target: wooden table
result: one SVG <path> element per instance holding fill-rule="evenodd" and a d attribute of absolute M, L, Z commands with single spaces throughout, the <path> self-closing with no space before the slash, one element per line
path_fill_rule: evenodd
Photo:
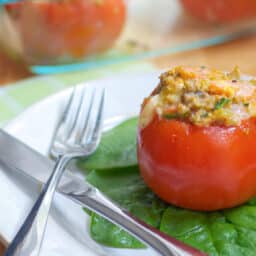
<path fill-rule="evenodd" d="M 249 37 L 245 38 L 218 46 L 211 47 L 172 55 L 164 56 L 157 58 L 149 60 L 153 64 L 160 68 L 167 68 L 171 66 L 184 64 L 189 65 L 204 65 L 218 68 L 226 70 L 230 70 L 233 66 L 238 65 L 241 69 L 243 73 L 251 74 L 256 76 L 256 62 L 253 61 L 256 59 L 256 36 L 254 37 Z M 0 85 L 4 86 L 6 84 L 10 82 L 18 81 L 18 80 L 32 76 L 32 74 L 27 71 L 25 67 L 14 62 L 7 58 L 4 54 L 0 53 Z M 0 244 L 0 255 L 2 255 L 4 248 L 4 246 Z"/>

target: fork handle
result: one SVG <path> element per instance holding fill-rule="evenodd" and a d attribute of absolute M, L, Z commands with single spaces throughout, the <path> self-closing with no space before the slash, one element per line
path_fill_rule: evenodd
<path fill-rule="evenodd" d="M 70 158 L 62 156 L 58 158 L 55 165 L 52 173 L 50 177 L 45 185 L 33 207 L 13 240 L 7 249 L 4 255 L 7 256 L 38 256 L 40 251 L 50 209 L 52 200 L 57 186 L 59 182 L 67 164 L 69 162 Z"/>
<path fill-rule="evenodd" d="M 205 256 L 207 255 L 165 234 L 141 221 L 136 218 L 130 214 L 125 210 L 119 207 L 109 199 L 103 195 L 100 191 L 94 188 L 92 188 L 86 192 L 82 194 L 65 194 L 73 200 L 79 203 L 83 206 L 95 212 L 104 217 L 110 221 L 122 227 L 132 235 L 138 238 L 138 239 L 151 247 L 162 256 Z"/>

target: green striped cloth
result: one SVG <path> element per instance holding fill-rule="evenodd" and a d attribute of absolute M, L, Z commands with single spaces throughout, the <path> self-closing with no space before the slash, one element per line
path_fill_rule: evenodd
<path fill-rule="evenodd" d="M 125 73 L 129 72 L 146 71 L 154 70 L 153 65 L 145 62 L 141 63 L 135 62 L 137 63 L 122 64 L 114 65 L 98 69 L 93 69 L 82 71 L 62 74 L 47 76 L 39 76 L 27 79 L 21 81 L 7 86 L 0 89 L 0 125 L 3 125 L 10 120 L 16 116 L 26 108 L 38 101 L 50 95 L 83 81 L 98 79 L 112 75 Z"/>

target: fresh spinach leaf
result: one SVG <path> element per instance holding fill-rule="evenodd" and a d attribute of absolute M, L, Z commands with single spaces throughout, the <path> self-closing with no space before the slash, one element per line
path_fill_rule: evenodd
<path fill-rule="evenodd" d="M 78 161 L 78 166 L 80 169 L 91 170 L 101 170 L 126 167 L 129 166 L 133 166 L 137 164 L 136 149 L 136 135 L 138 118 L 132 118 L 122 123 L 116 127 L 109 131 L 103 134 L 100 144 L 96 151 L 93 155 L 86 159 Z"/>
<path fill-rule="evenodd" d="M 130 203 L 140 199 L 139 197 L 148 193 L 151 194 L 152 192 L 147 188 L 145 184 L 141 178 L 137 167 L 124 168 L 121 172 L 117 169 L 113 170 L 99 171 L 91 171 L 87 177 L 87 181 L 96 187 L 103 192 L 113 200 L 117 202 L 123 206 L 128 206 Z"/>
<path fill-rule="evenodd" d="M 252 251 L 256 252 L 256 231 L 254 230 L 253 230 L 238 226 L 236 226 L 237 234 L 238 234 L 237 243 L 241 246 L 251 249 L 251 251 Z"/>
<path fill-rule="evenodd" d="M 162 213 L 166 207 L 166 204 L 156 197 L 156 196 L 145 184 L 140 176 L 137 167 L 131 167 L 121 171 L 117 170 L 110 170 L 102 172 L 98 171 L 92 171 L 88 176 L 86 180 L 99 189 L 112 199 L 116 201 L 119 205 L 127 209 L 135 216 L 144 221 L 148 224 L 159 229 Z M 145 246 L 119 227 L 113 224 L 96 214 L 93 213 L 91 223 L 91 235 L 93 239 L 103 244 L 120 248 L 144 248 Z"/>
<path fill-rule="evenodd" d="M 255 252 L 248 248 L 239 246 L 239 245 L 232 243 L 220 242 L 216 244 L 215 243 L 216 248 L 218 251 L 218 255 L 221 256 L 255 256 Z"/>
<path fill-rule="evenodd" d="M 161 223 L 160 230 L 167 234 L 192 246 L 213 256 L 218 255 L 218 254 L 214 246 L 210 231 L 208 225 L 207 215 L 203 213 L 199 212 L 195 212 L 178 208 L 172 207 L 168 207 L 168 209 L 164 212 Z"/>
<path fill-rule="evenodd" d="M 145 246 L 140 242 L 132 236 L 118 226 L 115 225 L 110 222 L 102 217 L 94 213 L 93 213 L 91 217 L 91 222 L 90 229 L 91 237 L 96 241 L 106 246 L 108 246 L 118 248 L 132 248 L 136 249 L 141 248 L 145 248 Z"/>
<path fill-rule="evenodd" d="M 256 230 L 248 229 L 240 226 L 239 224 L 230 222 L 230 218 L 236 220 L 238 212 L 234 213 L 231 209 L 225 213 L 221 212 L 206 213 L 187 210 L 173 207 L 169 207 L 164 213 L 161 224 L 160 230 L 179 240 L 204 252 L 211 256 L 250 256 L 255 254 L 256 248 Z M 248 215 L 248 208 L 244 208 L 241 218 L 244 219 L 244 215 Z M 225 217 L 227 214 L 228 218 Z"/>
<path fill-rule="evenodd" d="M 256 197 L 254 197 L 248 201 L 247 204 L 249 205 L 256 206 Z"/>
<path fill-rule="evenodd" d="M 224 211 L 224 213 L 227 219 L 232 223 L 237 226 L 246 227 L 244 228 L 252 229 L 256 230 L 256 207 L 248 205 L 245 205 Z"/>

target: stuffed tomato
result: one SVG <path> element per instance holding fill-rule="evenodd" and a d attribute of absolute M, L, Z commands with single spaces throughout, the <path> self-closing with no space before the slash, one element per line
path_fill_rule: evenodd
<path fill-rule="evenodd" d="M 126 9 L 123 0 L 54 0 L 52 1 L 23 1 L 6 5 L 5 9 L 18 32 L 22 47 L 25 61 L 31 64 L 62 64 L 80 61 L 86 57 L 100 53 L 112 47 L 122 31 L 126 17 Z"/>
<path fill-rule="evenodd" d="M 162 199 L 177 206 L 197 210 L 209 211 L 233 207 L 242 203 L 256 195 L 256 90 L 255 79 L 242 80 L 238 68 L 228 73 L 201 67 L 197 68 L 177 67 L 161 75 L 159 84 L 149 97 L 144 100 L 140 115 L 138 134 L 138 159 L 141 173 L 148 186 Z"/>

